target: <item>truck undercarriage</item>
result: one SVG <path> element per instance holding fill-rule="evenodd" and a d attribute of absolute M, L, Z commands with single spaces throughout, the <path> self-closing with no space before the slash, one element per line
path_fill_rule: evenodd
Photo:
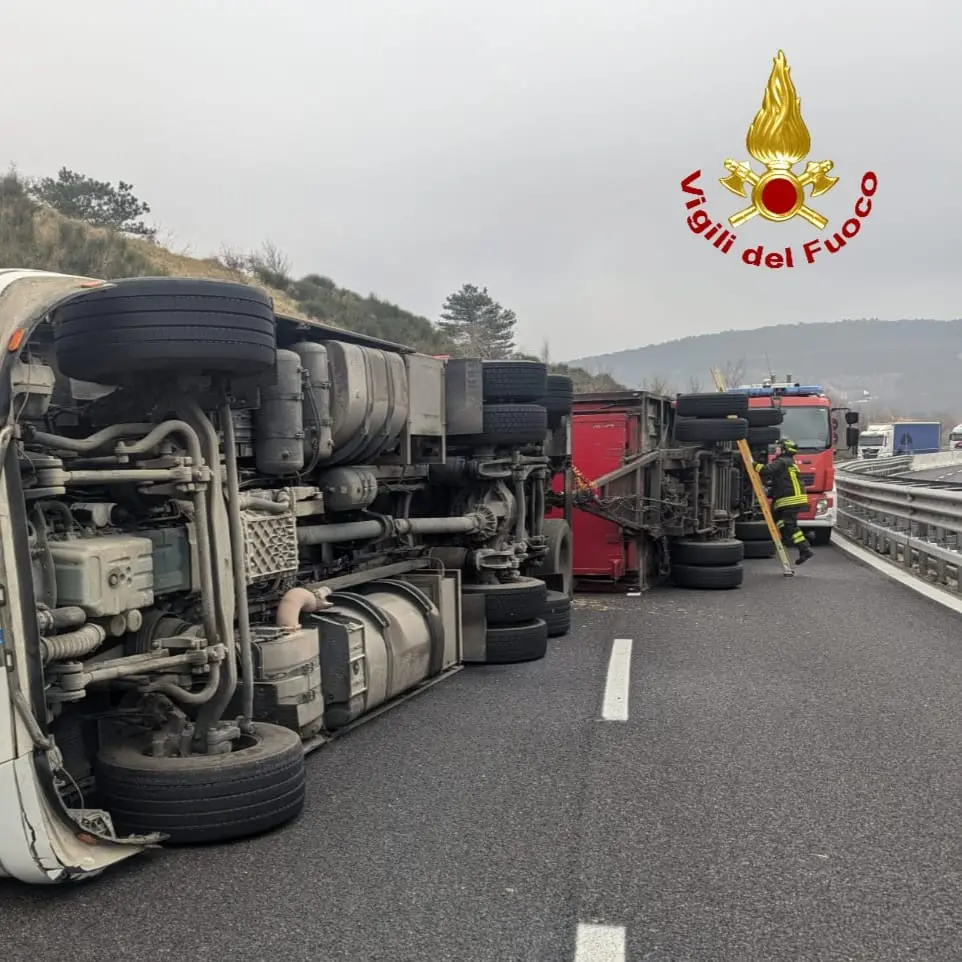
<path fill-rule="evenodd" d="M 442 360 L 312 322 L 276 316 L 266 295 L 245 285 L 167 278 L 98 282 L 33 272 L 0 272 L 0 334 L 8 343 L 2 374 L 1 613 L 7 669 L 0 690 L 0 799 L 22 812 L 23 840 L 0 847 L 0 871 L 33 882 L 87 876 L 151 842 L 191 843 L 250 835 L 294 818 L 305 802 L 304 752 L 466 663 L 512 663 L 544 657 L 548 638 L 568 631 L 572 585 L 571 488 L 552 493 L 552 480 L 570 474 L 571 381 L 529 361 Z M 731 544 L 735 510 L 731 445 L 703 434 L 680 441 L 671 399 L 645 395 L 645 450 L 581 501 L 580 508 L 615 519 L 646 545 L 646 577 L 668 572 L 674 551 L 710 553 Z"/>

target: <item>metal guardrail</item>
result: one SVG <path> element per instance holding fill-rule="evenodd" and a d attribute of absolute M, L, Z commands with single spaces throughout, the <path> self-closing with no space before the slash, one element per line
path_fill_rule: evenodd
<path fill-rule="evenodd" d="M 962 483 L 918 480 L 907 477 L 918 458 L 904 457 L 838 463 L 836 477 L 839 531 L 851 541 L 882 556 L 929 583 L 943 587 L 957 594 L 962 594 Z"/>

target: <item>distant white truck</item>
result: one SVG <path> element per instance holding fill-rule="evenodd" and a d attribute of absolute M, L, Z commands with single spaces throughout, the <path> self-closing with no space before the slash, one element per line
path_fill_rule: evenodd
<path fill-rule="evenodd" d="M 871 424 L 859 435 L 858 450 L 858 459 L 871 459 L 891 457 L 901 455 L 935 453 L 941 450 L 941 421 L 910 421 L 906 420 L 880 424 Z"/>
<path fill-rule="evenodd" d="M 950 450 L 962 450 L 962 424 L 958 424 L 953 427 L 950 433 L 948 446 Z"/>

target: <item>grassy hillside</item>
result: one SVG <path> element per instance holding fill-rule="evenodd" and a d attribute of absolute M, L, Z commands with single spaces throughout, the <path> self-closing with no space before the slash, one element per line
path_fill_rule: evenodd
<path fill-rule="evenodd" d="M 676 390 L 711 389 L 710 369 L 714 366 L 727 371 L 733 380 L 756 382 L 773 370 L 777 376 L 793 375 L 796 382 L 822 384 L 838 402 L 860 402 L 877 411 L 890 411 L 906 417 L 941 416 L 962 420 L 962 321 L 907 320 L 887 321 L 871 319 L 773 326 L 747 331 L 732 331 L 687 338 L 571 362 L 594 372 L 605 372 L 633 388 L 655 381 Z"/>
<path fill-rule="evenodd" d="M 390 302 L 341 288 L 328 278 L 314 272 L 298 280 L 290 276 L 282 263 L 262 254 L 243 257 L 228 254 L 218 258 L 199 259 L 176 254 L 157 243 L 98 228 L 62 216 L 33 201 L 22 179 L 12 172 L 0 179 L 0 266 L 45 269 L 102 278 L 145 276 L 197 277 L 246 283 L 260 287 L 271 293 L 278 313 L 319 320 L 334 326 L 398 342 L 430 354 L 456 353 L 445 334 L 430 320 L 407 311 Z M 578 391 L 618 390 L 622 386 L 607 375 L 596 376 L 578 368 L 554 364 L 551 368 L 572 376 Z"/>

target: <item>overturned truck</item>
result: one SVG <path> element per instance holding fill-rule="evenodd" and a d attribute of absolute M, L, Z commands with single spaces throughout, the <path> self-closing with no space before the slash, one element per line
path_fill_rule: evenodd
<path fill-rule="evenodd" d="M 527 361 L 444 360 L 314 322 L 277 315 L 267 295 L 246 285 L 172 278 L 99 281 L 33 271 L 0 271 L 0 424 L 0 625 L 6 670 L 0 673 L 0 874 L 40 884 L 90 876 L 149 845 L 230 839 L 260 832 L 296 817 L 305 801 L 305 753 L 469 663 L 508 664 L 543 658 L 549 638 L 570 628 L 572 540 L 564 509 L 573 499 L 562 482 L 560 518 L 552 508 L 552 480 L 569 477 L 572 382 Z M 664 461 L 665 475 L 643 517 L 662 517 L 661 529 L 711 541 L 730 531 L 730 521 L 704 499 L 705 473 L 729 471 L 729 452 L 690 445 Z M 655 403 L 661 432 L 673 430 L 674 415 L 665 399 Z"/>
<path fill-rule="evenodd" d="M 267 295 L 246 285 L 168 278 L 100 282 L 30 271 L 1 271 L 0 335 L 3 339 L 0 519 L 0 609 L 7 671 L 0 676 L 0 793 L 4 810 L 0 873 L 42 883 L 91 874 L 150 843 L 215 841 L 257 833 L 295 817 L 305 798 L 304 752 L 465 663 L 513 663 L 544 657 L 548 636 L 564 634 L 570 623 L 570 531 L 543 523 L 552 463 L 545 450 L 553 436 L 564 438 L 571 391 L 532 362 L 444 361 L 325 325 L 277 316 Z"/>
<path fill-rule="evenodd" d="M 722 589 L 738 587 L 743 581 L 744 544 L 735 536 L 739 515 L 745 508 L 742 488 L 744 476 L 735 442 L 747 436 L 746 398 L 722 394 L 682 394 L 674 398 L 641 390 L 576 395 L 571 418 L 573 486 L 566 486 L 556 479 L 550 504 L 553 516 L 562 517 L 567 499 L 576 510 L 571 518 L 575 547 L 573 573 L 578 589 L 645 588 L 666 581 L 685 588 Z"/>

